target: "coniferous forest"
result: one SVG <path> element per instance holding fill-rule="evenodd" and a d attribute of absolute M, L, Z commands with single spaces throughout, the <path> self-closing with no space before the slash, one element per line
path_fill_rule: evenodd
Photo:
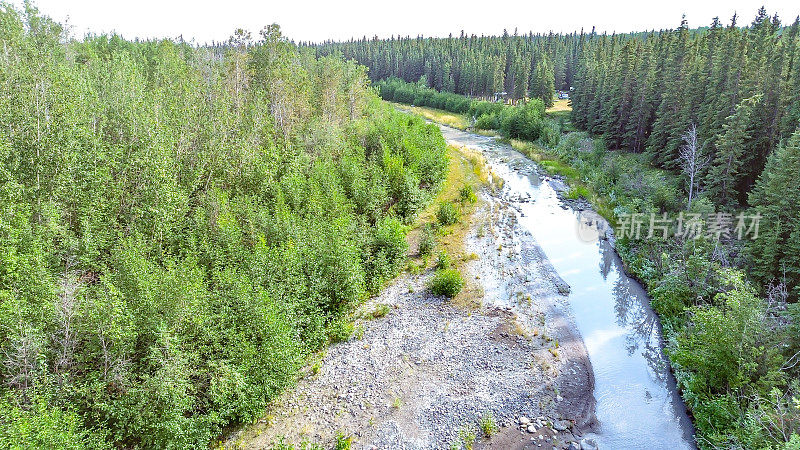
<path fill-rule="evenodd" d="M 272 401 L 293 384 L 309 356 L 353 333 L 347 314 L 390 282 L 406 266 L 408 229 L 440 190 L 448 171 L 447 145 L 438 127 L 397 110 L 383 100 L 447 110 L 465 117 L 474 129 L 496 132 L 532 157 L 546 155 L 545 168 L 562 175 L 613 224 L 632 214 L 721 214 L 759 216 L 757 238 L 651 240 L 620 236 L 615 245 L 628 271 L 644 285 L 660 318 L 668 356 L 702 448 L 800 448 L 800 17 L 787 24 L 762 8 L 749 23 L 738 17 L 691 29 L 685 20 L 675 29 L 625 34 L 518 34 L 440 38 L 408 37 L 294 44 L 273 24 L 256 35 L 238 29 L 227 42 L 199 46 L 178 40 L 127 40 L 112 34 L 76 38 L 30 4 L 19 9 L 0 2 L 0 448 L 205 448 L 232 427 L 259 419 Z M 570 97 L 569 115 L 549 114 L 558 90 Z"/>

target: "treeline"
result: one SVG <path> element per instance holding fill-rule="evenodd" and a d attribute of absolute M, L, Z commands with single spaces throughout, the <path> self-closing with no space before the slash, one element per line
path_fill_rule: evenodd
<path fill-rule="evenodd" d="M 694 188 L 718 209 L 738 210 L 749 205 L 761 204 L 766 220 L 761 223 L 761 236 L 751 248 L 751 259 L 743 264 L 752 267 L 751 274 L 761 286 L 785 281 L 792 299 L 800 299 L 800 255 L 791 236 L 800 236 L 799 208 L 774 199 L 787 207 L 780 212 L 765 202 L 764 189 L 753 189 L 760 176 L 766 182 L 789 174 L 786 167 L 773 166 L 770 170 L 764 170 L 768 160 L 782 145 L 793 147 L 788 142 L 800 122 L 800 21 L 785 28 L 777 17 L 770 17 L 762 7 L 748 27 L 739 27 L 735 16 L 727 27 L 715 19 L 710 27 L 700 32 L 691 32 L 684 21 L 678 29 L 631 39 L 620 36 L 601 36 L 584 40 L 579 50 L 574 88 L 572 120 L 579 127 L 602 136 L 610 148 L 643 154 L 658 167 L 680 172 L 688 162 L 694 163 Z M 689 161 L 680 152 L 687 144 L 687 133 L 694 128 L 697 152 Z"/>
<path fill-rule="evenodd" d="M 410 82 L 417 82 L 423 77 L 428 86 L 438 91 L 451 92 L 473 97 L 494 98 L 495 94 L 505 92 L 508 98 L 515 99 L 534 97 L 542 99 L 546 106 L 552 106 L 555 89 L 567 90 L 573 85 L 579 45 L 579 35 L 533 34 L 520 36 L 515 32 L 512 36 L 505 32 L 502 37 L 468 36 L 462 32 L 461 37 L 437 38 L 408 37 L 383 40 L 363 38 L 357 41 L 341 42 L 329 42 L 316 46 L 319 55 L 337 54 L 347 59 L 354 59 L 369 68 L 369 76 L 374 81 L 394 77 Z"/>
<path fill-rule="evenodd" d="M 294 377 L 308 354 L 348 334 L 343 315 L 397 272 L 406 255 L 405 228 L 442 180 L 447 167 L 445 142 L 437 128 L 383 106 L 373 93 L 362 66 L 333 57 L 320 58 L 287 42 L 275 25 L 264 29 L 256 42 L 240 31 L 224 47 L 196 48 L 170 41 L 129 42 L 113 35 L 70 40 L 63 28 L 27 5 L 23 11 L 5 4 L 0 5 L 0 334 L 0 448 L 204 448 L 228 425 L 254 420 Z"/>
<path fill-rule="evenodd" d="M 488 130 L 498 130 L 508 137 L 536 141 L 545 136 L 548 144 L 556 144 L 560 135 L 560 126 L 545 120 L 545 104 L 539 99 L 528 100 L 513 106 L 506 105 L 502 103 L 471 99 L 461 95 L 445 92 L 440 92 L 426 86 L 424 82 L 409 83 L 397 78 L 392 78 L 375 83 L 379 93 L 384 100 L 435 108 L 466 115 L 475 119 L 474 126 L 479 129 Z"/>

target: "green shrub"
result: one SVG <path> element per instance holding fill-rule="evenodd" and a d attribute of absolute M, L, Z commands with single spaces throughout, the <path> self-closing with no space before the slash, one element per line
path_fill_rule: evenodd
<path fill-rule="evenodd" d="M 366 268 L 367 276 L 367 287 L 370 292 L 375 292 L 382 286 L 384 282 L 394 276 L 402 266 L 405 260 L 408 244 L 406 240 L 405 229 L 398 219 L 390 216 L 383 219 L 376 226 L 374 239 L 370 251 L 370 257 Z"/>
<path fill-rule="evenodd" d="M 329 340 L 332 343 L 348 341 L 352 335 L 354 330 L 354 326 L 353 322 L 343 317 L 334 320 L 328 325 L 327 332 Z"/>
<path fill-rule="evenodd" d="M 340 431 L 336 436 L 336 442 L 333 450 L 350 450 L 352 443 L 352 438 L 343 434 Z"/>
<path fill-rule="evenodd" d="M 475 425 L 470 424 L 464 425 L 458 429 L 458 437 L 461 443 L 466 450 L 472 450 L 474 446 L 475 442 L 477 438 L 474 426 Z"/>
<path fill-rule="evenodd" d="M 472 185 L 464 185 L 459 191 L 459 200 L 463 203 L 474 203 L 477 201 L 477 197 L 475 193 Z"/>
<path fill-rule="evenodd" d="M 476 120 L 475 124 L 475 128 L 482 130 L 488 130 L 499 129 L 498 116 L 494 114 L 481 114 Z"/>
<path fill-rule="evenodd" d="M 439 224 L 445 226 L 452 225 L 458 222 L 458 218 L 459 214 L 455 206 L 452 202 L 445 201 L 440 203 L 439 208 L 437 211 L 437 220 Z"/>
<path fill-rule="evenodd" d="M 447 253 L 442 251 L 443 252 L 439 252 L 438 257 L 435 268 L 438 270 L 449 269 L 451 265 L 451 259 Z"/>
<path fill-rule="evenodd" d="M 425 224 L 422 228 L 420 235 L 419 250 L 419 255 L 424 256 L 430 255 L 433 251 L 436 245 L 436 240 L 435 229 L 432 224 Z"/>
<path fill-rule="evenodd" d="M 100 438 L 102 435 L 93 437 L 82 428 L 80 419 L 75 413 L 66 411 L 50 406 L 42 399 L 36 399 L 30 409 L 26 410 L 11 405 L 5 400 L 0 400 L 0 448 L 13 448 L 72 449 L 107 448 Z"/>
<path fill-rule="evenodd" d="M 445 296 L 451 298 L 455 297 L 461 290 L 463 286 L 463 280 L 457 269 L 444 269 L 442 270 L 437 270 L 435 274 L 429 283 L 429 288 L 434 295 L 441 296 Z"/>

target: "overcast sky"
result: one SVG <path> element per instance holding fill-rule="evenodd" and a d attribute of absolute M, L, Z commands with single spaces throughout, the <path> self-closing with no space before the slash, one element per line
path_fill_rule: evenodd
<path fill-rule="evenodd" d="M 439 0 L 352 0 L 348 1 L 270 0 L 255 1 L 229 0 L 212 2 L 200 0 L 138 0 L 132 1 L 98 0 L 33 0 L 41 11 L 62 23 L 69 23 L 75 36 L 80 37 L 87 33 L 117 32 L 127 38 L 182 37 L 200 43 L 227 39 L 237 27 L 256 32 L 267 24 L 278 23 L 286 36 L 296 41 L 348 40 L 352 37 L 405 35 L 446 36 L 451 33 L 457 36 L 463 29 L 469 34 L 501 34 L 506 28 L 511 34 L 516 27 L 520 33 L 535 32 L 569 32 L 596 27 L 599 32 L 624 32 L 677 27 L 685 13 L 691 27 L 708 25 L 714 16 L 719 16 L 725 24 L 736 11 L 741 17 L 740 24 L 749 23 L 762 3 L 772 15 L 777 12 L 785 24 L 791 22 L 800 12 L 800 3 L 796 0 L 665 0 L 586 1 L 540 0 L 507 1 L 503 0 L 484 0 L 477 2 L 470 0 L 445 1 Z M 21 0 L 11 0 L 21 6 Z"/>

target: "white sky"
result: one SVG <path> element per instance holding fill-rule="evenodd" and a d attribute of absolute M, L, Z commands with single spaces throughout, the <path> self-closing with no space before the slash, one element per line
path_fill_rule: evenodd
<path fill-rule="evenodd" d="M 341 1 L 281 0 L 246 1 L 242 0 L 209 1 L 199 0 L 34 0 L 34 4 L 45 14 L 62 23 L 69 23 L 75 36 L 80 37 L 88 31 L 99 33 L 115 31 L 127 38 L 155 38 L 183 36 L 185 40 L 201 43 L 226 40 L 236 28 L 245 28 L 255 33 L 267 24 L 278 23 L 286 36 L 296 41 L 346 40 L 352 37 L 404 35 L 446 36 L 450 33 L 457 36 L 463 28 L 468 34 L 499 35 L 505 27 L 511 34 L 516 26 L 521 34 L 530 31 L 546 33 L 579 31 L 582 27 L 588 32 L 594 24 L 599 32 L 624 32 L 677 27 L 684 12 L 691 27 L 708 25 L 714 16 L 719 16 L 726 25 L 734 12 L 740 13 L 739 25 L 751 22 L 758 8 L 764 4 L 771 15 L 777 12 L 784 23 L 791 23 L 800 12 L 800 3 L 795 0 L 607 0 L 585 1 L 541 0 L 514 1 L 502 0 L 345 0 Z M 22 0 L 11 0 L 12 4 L 21 5 Z"/>

